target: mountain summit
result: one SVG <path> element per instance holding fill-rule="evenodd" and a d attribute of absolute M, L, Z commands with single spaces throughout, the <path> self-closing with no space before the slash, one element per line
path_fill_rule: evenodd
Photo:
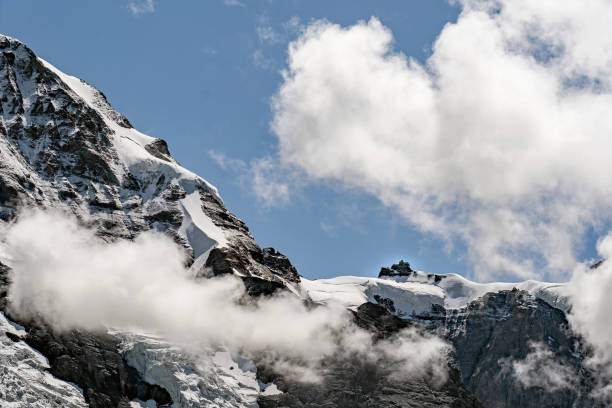
<path fill-rule="evenodd" d="M 294 270 L 266 265 L 266 260 L 273 257 L 273 252 L 264 252 L 257 246 L 244 223 L 226 210 L 216 188 L 200 177 L 180 166 L 170 154 L 165 141 L 147 136 L 135 130 L 124 116 L 113 110 L 102 93 L 81 80 L 63 73 L 49 63 L 35 56 L 31 50 L 17 40 L 2 35 L 0 39 L 1 58 L 0 87 L 2 94 L 0 112 L 2 116 L 0 148 L 0 218 L 10 221 L 19 206 L 33 206 L 66 210 L 97 229 L 99 234 L 110 239 L 133 238 L 142 231 L 153 229 L 169 234 L 186 249 L 199 274 L 217 274 L 237 272 L 242 276 L 260 278 L 280 284 L 300 279 Z"/>

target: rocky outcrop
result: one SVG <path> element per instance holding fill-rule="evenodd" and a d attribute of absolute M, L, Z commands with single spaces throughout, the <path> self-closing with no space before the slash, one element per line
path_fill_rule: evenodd
<path fill-rule="evenodd" d="M 8 290 L 10 281 L 9 274 L 9 268 L 0 261 L 0 310 L 5 310 L 7 303 Z"/>
<path fill-rule="evenodd" d="M 160 159 L 168 161 L 172 161 L 174 160 L 170 154 L 168 147 L 167 142 L 162 139 L 157 139 L 152 142 L 144 146 L 147 151 L 154 156 Z"/>
<path fill-rule="evenodd" d="M 411 276 L 414 272 L 409 263 L 402 260 L 400 260 L 398 264 L 393 264 L 390 268 L 386 267 L 382 267 L 379 273 L 379 277 L 386 277 L 407 276 Z"/>
<path fill-rule="evenodd" d="M 287 257 L 273 248 L 264 248 L 262 252 L 263 258 L 263 264 L 268 267 L 276 274 L 291 282 L 300 282 L 300 276 L 295 268 Z"/>
<path fill-rule="evenodd" d="M 419 275 L 423 272 L 419 272 L 412 269 L 409 263 L 401 260 L 396 264 L 394 264 L 390 267 L 382 267 L 379 273 L 379 277 L 384 278 L 412 278 L 418 279 L 422 278 Z M 436 284 L 446 277 L 442 275 L 430 273 L 424 276 L 429 280 Z"/>

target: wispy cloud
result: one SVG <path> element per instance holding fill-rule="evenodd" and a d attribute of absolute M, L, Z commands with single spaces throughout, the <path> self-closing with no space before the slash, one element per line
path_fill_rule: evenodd
<path fill-rule="evenodd" d="M 135 16 L 138 16 L 149 13 L 153 13 L 155 11 L 155 7 L 154 0 L 130 0 L 127 7 L 131 14 Z"/>
<path fill-rule="evenodd" d="M 294 33 L 292 34 L 298 33 L 302 28 L 303 30 L 304 26 L 299 16 L 292 16 L 289 20 L 285 21 L 282 25 L 286 33 Z"/>
<path fill-rule="evenodd" d="M 283 171 L 278 165 L 276 161 L 270 158 L 265 157 L 253 161 L 251 167 L 251 172 L 253 184 L 253 189 L 256 195 L 263 204 L 268 207 L 276 207 L 285 205 L 289 202 L 291 189 L 287 179 L 283 175 Z"/>
<path fill-rule="evenodd" d="M 252 55 L 252 61 L 255 66 L 264 70 L 272 70 L 275 65 L 275 61 L 271 58 L 266 57 L 262 49 L 256 49 Z"/>
<path fill-rule="evenodd" d="M 510 370 L 517 382 L 524 388 L 531 388 L 536 387 L 541 388 L 549 392 L 554 392 L 558 390 L 571 387 L 575 385 L 576 373 L 568 366 L 563 364 L 546 344 L 542 343 L 530 343 L 530 351 L 524 359 L 520 360 L 510 361 L 506 359 L 500 361 L 503 370 Z"/>
<path fill-rule="evenodd" d="M 258 204 L 266 208 L 286 206 L 290 201 L 292 192 L 293 194 L 299 186 L 299 181 L 297 181 L 291 171 L 288 172 L 283 168 L 273 159 L 269 157 L 264 157 L 255 159 L 248 162 L 242 160 L 229 157 L 223 153 L 211 150 L 207 153 L 223 170 L 237 174 L 239 182 L 243 187 L 256 197 Z M 296 184 L 292 186 L 294 179 Z"/>
<path fill-rule="evenodd" d="M 218 54 L 218 50 L 215 48 L 209 45 L 204 45 L 201 50 L 203 54 L 210 56 L 216 55 Z"/>
<path fill-rule="evenodd" d="M 246 162 L 242 160 L 229 157 L 226 154 L 212 150 L 209 150 L 208 153 L 209 157 L 214 160 L 217 165 L 222 169 L 228 171 L 236 172 L 240 173 L 245 171 L 248 167 Z"/>
<path fill-rule="evenodd" d="M 259 41 L 263 43 L 277 43 L 281 41 L 280 36 L 273 28 L 271 25 L 267 25 L 261 24 L 256 27 L 256 31 Z"/>
<path fill-rule="evenodd" d="M 258 22 L 255 30 L 260 46 L 253 52 L 252 57 L 253 64 L 260 69 L 272 71 L 279 68 L 274 59 L 266 56 L 267 47 L 277 47 L 286 44 L 291 40 L 295 38 L 297 33 L 301 31 L 303 27 L 300 19 L 297 15 L 284 22 L 275 26 L 270 21 L 266 15 L 263 15 L 258 18 Z"/>
<path fill-rule="evenodd" d="M 337 230 L 335 226 L 328 222 L 324 220 L 320 221 L 320 227 L 322 231 L 326 234 L 331 237 L 336 237 L 337 235 Z"/>
<path fill-rule="evenodd" d="M 275 26 L 272 24 L 267 16 L 263 15 L 258 18 L 258 23 L 255 30 L 261 44 L 276 45 L 289 42 L 298 33 L 304 28 L 300 18 L 296 16 L 291 17 L 290 19 Z"/>
<path fill-rule="evenodd" d="M 226 6 L 231 7 L 246 7 L 246 5 L 242 2 L 238 0 L 223 0 L 223 4 Z"/>

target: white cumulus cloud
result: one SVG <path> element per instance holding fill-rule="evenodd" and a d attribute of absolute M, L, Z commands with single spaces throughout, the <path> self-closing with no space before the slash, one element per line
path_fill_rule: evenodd
<path fill-rule="evenodd" d="M 568 279 L 587 229 L 609 221 L 612 208 L 612 114 L 612 3 L 606 0 L 565 1 L 493 0 L 461 0 L 462 11 L 456 23 L 448 23 L 439 34 L 425 65 L 396 50 L 392 32 L 375 18 L 346 27 L 326 21 L 313 22 L 289 47 L 283 82 L 273 102 L 273 130 L 279 141 L 279 162 L 284 166 L 300 169 L 310 180 L 331 180 L 367 191 L 403 216 L 414 228 L 465 245 L 477 279 L 515 278 Z"/>

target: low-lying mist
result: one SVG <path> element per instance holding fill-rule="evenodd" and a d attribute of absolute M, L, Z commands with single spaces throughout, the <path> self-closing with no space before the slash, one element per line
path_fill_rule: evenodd
<path fill-rule="evenodd" d="M 608 404 L 612 404 L 612 299 L 610 295 L 612 291 L 612 233 L 608 233 L 605 237 L 599 240 L 597 246 L 598 255 L 605 261 L 594 268 L 581 263 L 574 271 L 572 279 L 568 284 L 572 308 L 568 316 L 569 321 L 572 327 L 577 333 L 581 334 L 591 348 L 591 354 L 586 361 L 587 366 L 595 371 L 599 383 L 595 395 Z"/>
<path fill-rule="evenodd" d="M 435 384 L 442 384 L 446 378 L 448 345 L 437 337 L 426 337 L 411 329 L 402 331 L 392 338 L 376 342 L 369 333 L 353 323 L 351 313 L 339 306 L 309 307 L 294 294 L 286 293 L 245 302 L 245 287 L 237 277 L 229 276 L 195 280 L 190 270 L 184 266 L 185 254 L 171 239 L 158 232 L 145 232 L 132 241 L 121 240 L 109 243 L 96 236 L 94 231 L 79 225 L 76 219 L 57 213 L 30 210 L 20 214 L 17 221 L 5 227 L 6 252 L 12 271 L 9 301 L 10 312 L 21 319 L 40 319 L 59 332 L 77 328 L 95 331 L 109 329 L 158 335 L 191 351 L 203 347 L 220 346 L 240 355 L 262 359 L 280 373 L 302 381 L 316 381 L 320 379 L 321 367 L 327 359 L 354 356 L 375 362 L 383 360 L 392 368 L 394 378 L 427 377 Z"/>

